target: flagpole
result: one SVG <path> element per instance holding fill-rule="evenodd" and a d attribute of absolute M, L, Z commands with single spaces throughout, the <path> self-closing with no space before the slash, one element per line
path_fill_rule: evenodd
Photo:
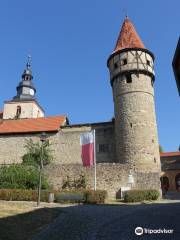
<path fill-rule="evenodd" d="M 95 129 L 93 130 L 94 142 L 94 190 L 96 190 L 96 144 L 95 133 Z"/>

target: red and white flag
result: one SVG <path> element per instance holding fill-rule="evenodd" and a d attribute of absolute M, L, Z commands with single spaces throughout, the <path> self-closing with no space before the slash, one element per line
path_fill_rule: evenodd
<path fill-rule="evenodd" d="M 83 166 L 93 166 L 94 164 L 94 137 L 93 132 L 88 132 L 86 133 L 80 134 L 81 153 L 82 158 Z"/>

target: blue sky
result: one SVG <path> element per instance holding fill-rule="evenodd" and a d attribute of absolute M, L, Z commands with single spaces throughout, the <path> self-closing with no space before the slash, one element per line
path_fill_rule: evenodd
<path fill-rule="evenodd" d="M 121 25 L 127 11 L 146 47 L 154 53 L 156 58 L 155 65 L 156 76 L 155 89 L 155 95 L 159 140 L 165 151 L 172 151 L 177 150 L 180 143 L 179 139 L 180 133 L 180 99 L 178 95 L 177 89 L 172 70 L 171 63 L 179 35 L 179 14 L 180 4 L 179 0 L 168 1 L 160 0 L 151 0 L 150 2 L 142 0 L 135 1 L 129 0 L 93 0 L 89 1 L 81 0 L 72 1 L 64 0 L 33 0 L 29 1 L 19 0 L 5 0 L 0 2 L 0 68 L 1 90 L 0 100 L 2 109 L 4 100 L 10 100 L 16 93 L 16 86 L 21 79 L 21 75 L 25 65 L 28 53 L 32 54 L 32 68 L 34 76 L 34 83 L 37 89 L 37 97 L 39 102 L 45 110 L 47 115 L 67 114 L 71 123 L 83 123 L 90 122 L 107 121 L 111 119 L 113 115 L 113 107 L 112 92 L 109 80 L 109 74 L 106 65 L 107 58 L 113 49 L 119 33 Z"/>

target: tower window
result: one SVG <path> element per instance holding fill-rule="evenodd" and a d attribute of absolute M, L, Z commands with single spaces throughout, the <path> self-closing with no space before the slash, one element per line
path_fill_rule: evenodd
<path fill-rule="evenodd" d="M 114 63 L 114 69 L 117 69 L 118 68 L 118 64 L 116 63 Z"/>
<path fill-rule="evenodd" d="M 17 106 L 16 114 L 16 118 L 18 118 L 20 116 L 21 112 L 21 106 Z"/>
<path fill-rule="evenodd" d="M 150 62 L 151 61 L 147 60 L 147 65 L 150 66 Z"/>
<path fill-rule="evenodd" d="M 126 74 L 126 83 L 132 83 L 132 79 L 131 74 Z"/>
<path fill-rule="evenodd" d="M 127 63 L 127 59 L 122 59 L 121 61 L 121 65 L 126 65 Z"/>
<path fill-rule="evenodd" d="M 152 88 L 154 84 L 154 81 L 152 79 L 151 82 Z"/>

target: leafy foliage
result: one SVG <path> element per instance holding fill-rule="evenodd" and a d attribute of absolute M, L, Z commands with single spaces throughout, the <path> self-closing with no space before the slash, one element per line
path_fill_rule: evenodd
<path fill-rule="evenodd" d="M 8 166 L 4 166 L 0 168 L 0 189 L 37 189 L 39 182 L 39 172 L 37 168 L 40 164 L 41 158 L 42 156 L 43 164 L 43 165 L 47 165 L 52 159 L 52 157 L 51 152 L 49 148 L 50 145 L 48 141 L 43 142 L 43 146 L 39 143 L 34 143 L 31 138 L 30 140 L 27 140 L 25 147 L 27 149 L 27 153 L 23 156 L 23 164 L 15 164 Z M 42 177 L 42 189 L 46 189 L 48 188 L 48 184 L 46 179 L 44 175 Z"/>
<path fill-rule="evenodd" d="M 91 204 L 95 204 L 104 203 L 107 196 L 107 192 L 104 190 L 89 190 L 85 192 L 85 202 Z"/>
<path fill-rule="evenodd" d="M 66 191 L 68 190 L 64 190 L 62 191 L 51 191 L 55 196 L 55 202 L 66 203 L 80 203 L 95 204 L 104 203 L 107 195 L 107 192 L 102 190 L 95 190 L 97 191 L 91 190 L 74 190 Z M 37 201 L 37 192 L 36 190 L 24 189 L 0 189 L 0 200 L 23 201 Z M 42 190 L 41 193 L 41 197 L 42 201 L 47 202 L 48 202 L 49 198 L 49 194 L 50 192 L 48 190 Z"/>
<path fill-rule="evenodd" d="M 37 201 L 37 191 L 35 190 L 17 189 L 0 189 L 0 200 L 15 201 Z M 48 201 L 48 197 L 49 193 L 47 190 L 42 190 L 41 193 L 41 197 L 42 201 L 46 202 Z"/>
<path fill-rule="evenodd" d="M 48 164 L 52 161 L 53 157 L 51 153 L 49 141 L 47 139 L 43 144 L 43 149 L 41 143 L 37 142 L 33 142 L 32 138 L 26 141 L 25 149 L 26 148 L 27 152 L 23 157 L 22 156 L 23 164 L 28 165 L 39 166 L 40 164 L 41 158 L 42 156 L 43 164 L 43 165 L 47 165 Z"/>
<path fill-rule="evenodd" d="M 159 145 L 159 151 L 160 153 L 164 152 L 164 151 L 161 145 Z"/>
<path fill-rule="evenodd" d="M 28 166 L 20 164 L 15 164 L 8 166 L 4 166 L 0 168 L 0 189 L 25 189 L 37 189 L 39 180 L 39 174 L 37 170 L 34 166 Z M 42 189 L 46 189 L 48 188 L 48 184 L 44 176 L 42 178 Z"/>
<path fill-rule="evenodd" d="M 80 190 L 75 189 L 73 190 L 63 191 L 55 194 L 55 200 L 56 202 L 65 203 L 80 203 L 95 204 L 104 203 L 107 196 L 107 192 L 103 190 L 88 190 L 78 189 Z"/>
<path fill-rule="evenodd" d="M 125 192 L 124 199 L 125 202 L 140 202 L 146 200 L 157 200 L 159 198 L 160 194 L 158 190 L 152 189 L 148 189 L 150 190 L 130 190 Z"/>
<path fill-rule="evenodd" d="M 86 189 L 87 185 L 87 181 L 86 176 L 82 175 L 80 175 L 79 179 L 75 179 L 71 180 L 69 176 L 67 176 L 66 180 L 63 181 L 62 189 Z"/>

